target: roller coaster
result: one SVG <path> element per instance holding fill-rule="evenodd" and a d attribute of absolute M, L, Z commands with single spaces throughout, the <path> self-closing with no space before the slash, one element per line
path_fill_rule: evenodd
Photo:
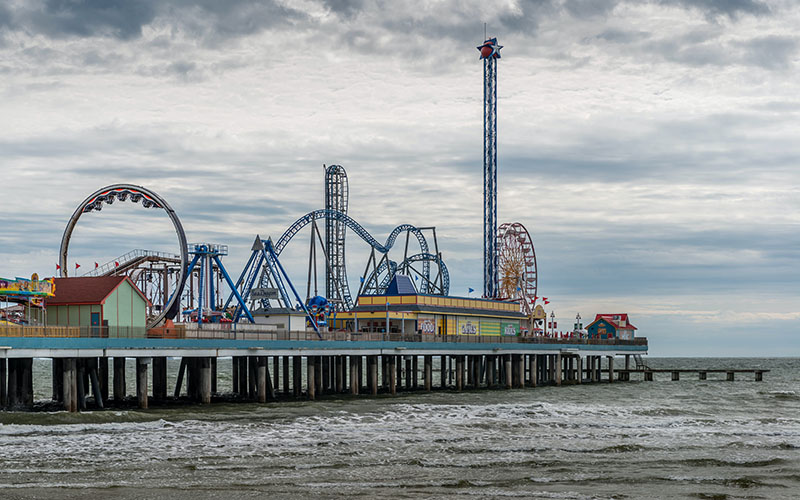
<path fill-rule="evenodd" d="M 421 280 L 420 293 L 447 295 L 449 291 L 449 275 L 440 254 L 431 254 L 427 241 L 421 229 L 409 224 L 405 224 L 395 227 L 388 236 L 385 243 L 381 243 L 356 221 L 344 213 L 336 210 L 320 209 L 308 213 L 298 219 L 284 232 L 275 245 L 275 253 L 279 256 L 292 239 L 306 226 L 312 224 L 312 237 L 315 230 L 317 220 L 333 221 L 350 229 L 375 252 L 385 255 L 378 265 L 373 252 L 367 265 L 367 272 L 371 261 L 374 267 L 369 275 L 362 276 L 362 285 L 360 292 L 380 294 L 385 292 L 386 287 L 395 273 L 412 274 L 413 263 L 421 263 L 422 271 L 413 271 Z M 345 309 L 353 308 L 353 299 L 347 279 L 339 279 L 347 275 L 341 271 L 333 282 L 331 298 L 340 302 Z M 403 261 L 399 264 L 388 259 L 387 254 L 391 250 L 402 233 L 406 233 L 405 253 Z M 419 253 L 408 255 L 409 240 L 412 235 L 416 239 L 420 249 Z M 438 275 L 431 278 L 431 263 L 438 265 Z M 331 260 L 326 254 L 326 266 L 330 271 L 333 267 Z M 266 278 L 262 277 L 260 286 L 267 287 Z"/>

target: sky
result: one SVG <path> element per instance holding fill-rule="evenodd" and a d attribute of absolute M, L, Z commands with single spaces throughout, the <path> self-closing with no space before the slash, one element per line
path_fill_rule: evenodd
<path fill-rule="evenodd" d="M 62 0 L 5 0 L 0 3 L 0 190 L 0 276 L 53 275 L 63 229 L 79 202 L 101 186 L 123 182 L 146 186 L 163 196 L 180 216 L 189 240 L 228 244 L 227 268 L 236 276 L 245 264 L 254 235 L 277 238 L 297 217 L 323 206 L 323 164 L 341 164 L 349 173 L 349 214 L 382 242 L 397 224 L 435 226 L 455 296 L 482 289 L 483 75 L 477 49 L 486 32 L 504 46 L 498 66 L 498 221 L 523 223 L 531 233 L 539 265 L 539 296 L 547 296 L 561 328 L 570 328 L 578 312 L 586 324 L 596 313 L 627 312 L 656 356 L 800 356 L 800 38 L 800 5 L 793 1 L 717 0 L 360 1 Z M 178 245 L 164 213 L 120 202 L 79 220 L 70 249 L 70 263 L 106 262 L 134 248 L 174 251 Z M 306 281 L 308 237 L 304 231 L 281 256 L 298 284 Z M 355 289 L 369 249 L 351 236 L 347 243 L 348 272 Z"/>

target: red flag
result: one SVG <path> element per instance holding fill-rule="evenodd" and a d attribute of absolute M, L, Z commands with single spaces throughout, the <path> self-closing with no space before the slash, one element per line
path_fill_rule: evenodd
<path fill-rule="evenodd" d="M 76 263 L 75 265 L 76 271 L 79 267 L 80 269 L 80 264 Z"/>
<path fill-rule="evenodd" d="M 56 270 L 60 270 L 61 268 L 59 264 L 56 264 Z"/>
<path fill-rule="evenodd" d="M 550 302 L 546 300 L 544 302 L 545 304 L 549 304 Z"/>
<path fill-rule="evenodd" d="M 95 266 L 95 269 L 99 267 L 99 264 L 96 262 L 94 262 Z"/>
<path fill-rule="evenodd" d="M 549 299 L 546 297 L 541 298 L 545 301 L 546 301 Z"/>
<path fill-rule="evenodd" d="M 117 261 L 115 261 L 115 267 L 118 267 L 119 266 L 119 262 Z"/>
<path fill-rule="evenodd" d="M 533 296 L 533 300 L 536 300 L 538 297 L 537 296 Z"/>

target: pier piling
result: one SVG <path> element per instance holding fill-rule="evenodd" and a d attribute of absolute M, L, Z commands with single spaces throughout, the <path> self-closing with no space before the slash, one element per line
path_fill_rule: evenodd
<path fill-rule="evenodd" d="M 396 359 L 397 357 L 393 355 L 388 355 L 388 363 L 389 385 L 391 394 L 394 395 L 396 394 L 397 380 Z"/>
<path fill-rule="evenodd" d="M 69 412 L 78 412 L 77 383 L 76 358 L 65 358 L 62 362 L 62 385 L 63 393 L 62 397 L 64 405 L 64 409 Z"/>
<path fill-rule="evenodd" d="M 309 400 L 313 400 L 316 398 L 315 363 L 312 356 L 306 357 L 307 379 L 307 394 Z"/>
<path fill-rule="evenodd" d="M 432 389 L 432 356 L 426 355 L 423 362 L 424 364 L 424 390 L 430 392 Z"/>
<path fill-rule="evenodd" d="M 137 396 L 139 408 L 144 409 L 148 408 L 148 365 L 151 361 L 150 358 L 136 358 L 137 385 Z M 79 387 L 79 396 L 82 392 Z"/>

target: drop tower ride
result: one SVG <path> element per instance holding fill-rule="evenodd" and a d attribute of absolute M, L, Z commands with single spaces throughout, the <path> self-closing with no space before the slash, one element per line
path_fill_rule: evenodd
<path fill-rule="evenodd" d="M 502 47 L 497 42 L 497 38 L 490 38 L 477 48 L 484 63 L 484 208 L 484 290 L 483 297 L 488 298 L 495 298 L 498 293 L 497 213 L 497 126 L 496 122 L 497 114 L 497 63 L 500 57 L 499 51 Z"/>

